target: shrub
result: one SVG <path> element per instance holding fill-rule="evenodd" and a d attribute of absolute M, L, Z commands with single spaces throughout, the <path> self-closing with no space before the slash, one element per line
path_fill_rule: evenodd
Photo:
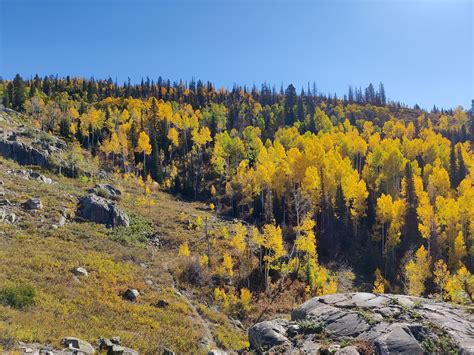
<path fill-rule="evenodd" d="M 190 260 L 186 260 L 183 266 L 183 269 L 180 275 L 180 281 L 190 284 L 199 286 L 204 284 L 205 280 L 204 271 L 201 265 L 198 260 L 192 259 Z"/>
<path fill-rule="evenodd" d="M 144 246 L 149 238 L 153 235 L 154 229 L 152 223 L 147 219 L 137 214 L 133 213 L 128 213 L 130 221 L 129 227 L 120 227 L 114 228 L 109 231 L 109 237 L 113 240 L 121 243 L 125 245 Z"/>
<path fill-rule="evenodd" d="M 14 308 L 21 309 L 26 308 L 35 304 L 36 290 L 32 286 L 26 285 L 22 285 L 20 286 L 10 286 L 0 289 L 0 303 Z"/>

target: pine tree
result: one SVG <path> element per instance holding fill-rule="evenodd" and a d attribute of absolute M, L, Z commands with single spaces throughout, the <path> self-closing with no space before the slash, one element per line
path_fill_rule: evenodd
<path fill-rule="evenodd" d="M 13 95 L 11 99 L 12 99 L 12 106 L 15 110 L 22 111 L 24 108 L 24 104 L 26 100 L 25 93 L 25 86 L 22 77 L 18 74 L 17 73 L 13 81 Z"/>

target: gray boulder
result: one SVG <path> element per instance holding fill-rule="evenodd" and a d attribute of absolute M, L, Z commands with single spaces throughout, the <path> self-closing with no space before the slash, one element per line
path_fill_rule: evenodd
<path fill-rule="evenodd" d="M 140 294 L 138 290 L 131 288 L 130 288 L 126 290 L 124 294 L 124 298 L 130 301 L 136 301 Z"/>
<path fill-rule="evenodd" d="M 79 217 L 89 221 L 105 225 L 109 227 L 129 226 L 129 219 L 126 213 L 119 208 L 115 202 L 93 194 L 89 194 L 80 199 L 79 206 L 76 215 Z"/>
<path fill-rule="evenodd" d="M 43 205 L 40 199 L 38 198 L 30 198 L 22 204 L 22 206 L 25 210 L 30 211 L 35 211 L 43 209 Z"/>
<path fill-rule="evenodd" d="M 73 270 L 74 275 L 78 276 L 79 277 L 86 277 L 88 276 L 88 272 L 85 268 L 81 267 L 77 267 L 77 268 Z"/>
<path fill-rule="evenodd" d="M 248 335 L 251 348 L 260 351 L 264 351 L 272 348 L 278 346 L 287 345 L 291 345 L 286 335 L 286 328 L 288 324 L 288 321 L 281 319 L 271 321 L 264 321 L 256 324 L 251 327 L 248 332 Z"/>
<path fill-rule="evenodd" d="M 95 350 L 93 346 L 89 343 L 80 339 L 73 337 L 66 337 L 63 341 L 64 346 L 66 347 L 65 351 L 70 351 L 74 353 L 87 354 L 85 355 L 94 354 Z"/>
<path fill-rule="evenodd" d="M 89 193 L 93 193 L 99 195 L 104 194 L 106 195 L 102 197 L 117 199 L 121 196 L 122 192 L 113 186 L 114 185 L 108 184 L 97 184 L 93 189 L 89 189 L 88 191 Z"/>

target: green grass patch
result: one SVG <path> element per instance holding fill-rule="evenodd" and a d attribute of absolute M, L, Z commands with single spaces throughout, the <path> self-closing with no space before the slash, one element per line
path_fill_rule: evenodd
<path fill-rule="evenodd" d="M 18 309 L 23 309 L 35 305 L 36 291 L 32 286 L 28 285 L 20 285 L 16 286 L 8 286 L 0 289 L 0 303 L 6 306 L 9 306 Z"/>

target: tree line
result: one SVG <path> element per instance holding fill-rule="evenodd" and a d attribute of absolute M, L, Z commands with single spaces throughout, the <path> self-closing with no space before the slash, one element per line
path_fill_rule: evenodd
<path fill-rule="evenodd" d="M 376 91 L 372 83 L 364 90 L 351 88 L 344 98 L 320 94 L 314 85 L 297 94 L 293 85 L 278 91 L 264 84 L 260 89 L 235 86 L 230 90 L 215 88 L 210 82 L 171 83 L 160 78 L 156 83 L 147 79 L 138 84 L 119 85 L 111 80 L 48 77 L 25 80 L 19 76 L 0 84 L 4 105 L 30 114 L 38 128 L 62 136 L 72 144 L 79 144 L 93 155 L 101 158 L 103 167 L 147 179 L 148 175 L 164 188 L 192 199 L 207 200 L 221 213 L 238 217 L 256 226 L 256 230 L 239 232 L 253 244 L 252 253 L 258 256 L 260 273 L 266 285 L 282 276 L 303 278 L 315 293 L 333 292 L 337 287 L 322 264 L 335 260 L 348 262 L 358 273 L 373 275 L 377 291 L 405 292 L 415 295 L 435 292 L 456 302 L 472 301 L 474 289 L 473 269 L 474 237 L 474 184 L 472 144 L 474 135 L 474 118 L 462 109 L 425 111 L 388 101 L 382 83 Z M 224 254 L 222 262 L 229 272 L 236 266 Z"/>

